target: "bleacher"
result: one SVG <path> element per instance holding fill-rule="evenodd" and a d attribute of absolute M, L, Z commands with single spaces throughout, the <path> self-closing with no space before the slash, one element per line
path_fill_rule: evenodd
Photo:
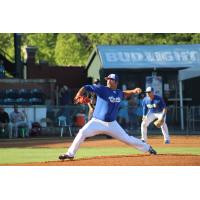
<path fill-rule="evenodd" d="M 41 105 L 45 104 L 45 99 L 44 92 L 40 89 L 36 88 L 28 89 L 21 88 L 23 89 L 1 89 L 0 92 L 0 105 L 12 105 L 16 104 L 21 105 Z"/>

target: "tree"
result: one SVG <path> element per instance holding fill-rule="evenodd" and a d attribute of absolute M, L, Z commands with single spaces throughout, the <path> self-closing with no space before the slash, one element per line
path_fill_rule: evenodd
<path fill-rule="evenodd" d="M 57 64 L 62 65 L 72 65 L 70 66 L 76 65 L 74 66 L 81 65 L 85 65 L 86 62 L 89 56 L 89 54 L 86 49 L 83 43 L 84 42 L 80 42 L 79 39 L 76 34 L 62 34 L 62 33 L 58 35 L 55 51 L 55 60 Z"/>
<path fill-rule="evenodd" d="M 52 64 L 55 64 L 55 49 L 57 37 L 57 34 L 53 33 L 39 33 L 35 34 L 22 34 L 22 45 L 23 47 L 30 46 L 34 46 L 38 47 L 36 60 L 39 61 L 47 61 Z"/>
<path fill-rule="evenodd" d="M 85 65 L 91 53 L 96 45 L 145 45 L 168 44 L 200 44 L 200 33 L 64 33 L 59 34 L 55 33 L 30 33 L 28 34 L 22 34 L 22 49 L 26 46 L 34 46 L 38 47 L 37 56 L 36 61 L 46 60 L 50 64 L 54 64 L 66 66 L 67 65 Z M 14 61 L 14 44 L 13 33 L 0 33 L 0 49 L 4 50 Z"/>
<path fill-rule="evenodd" d="M 9 57 L 13 60 L 14 60 L 14 34 L 12 33 L 1 33 L 0 36 L 0 50 L 4 51 L 7 55 L 6 56 L 9 60 L 8 56 Z"/>

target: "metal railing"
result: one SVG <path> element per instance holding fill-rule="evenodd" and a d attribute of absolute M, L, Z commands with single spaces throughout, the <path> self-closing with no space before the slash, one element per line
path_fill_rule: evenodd
<path fill-rule="evenodd" d="M 187 130 L 190 131 L 194 132 L 196 131 L 200 131 L 200 106 L 192 106 L 188 108 L 187 119 Z"/>
<path fill-rule="evenodd" d="M 19 110 L 25 110 L 28 114 L 29 119 L 32 123 L 36 121 L 40 123 L 44 130 L 51 132 L 49 135 L 54 134 L 55 130 L 58 126 L 58 116 L 65 116 L 68 124 L 75 128 L 74 131 L 77 131 L 76 127 L 80 128 L 81 126 L 77 125 L 77 115 L 83 114 L 85 123 L 88 121 L 88 112 L 89 110 L 87 105 L 74 105 L 58 106 L 54 106 L 48 105 L 39 106 L 33 105 L 35 106 L 19 106 Z M 180 107 L 170 106 L 169 105 L 166 120 L 170 134 L 200 134 L 200 106 L 193 106 L 189 107 L 187 106 L 183 107 L 185 129 L 181 131 Z M 120 124 L 128 133 L 133 134 L 140 134 L 140 129 L 142 117 L 138 112 L 138 107 L 124 107 L 126 113 L 127 111 L 126 119 L 120 118 L 119 115 L 117 119 Z M 148 128 L 148 131 L 151 131 L 153 133 L 161 133 L 161 130 L 157 128 L 151 123 Z M 9 113 L 13 110 L 12 106 L 4 106 L 5 110 Z"/>
<path fill-rule="evenodd" d="M 184 130 L 181 130 L 181 124 L 180 109 L 182 108 L 175 106 L 169 106 L 168 109 L 166 120 L 170 133 L 190 134 L 195 133 L 200 134 L 200 106 L 195 106 L 189 107 L 187 106 L 183 107 L 184 121 Z M 88 106 L 86 105 L 76 106 L 78 105 L 70 105 L 68 106 L 51 106 L 47 108 L 47 119 L 51 119 L 49 120 L 54 124 L 56 124 L 56 120 L 59 115 L 64 115 L 68 119 L 68 123 L 72 124 L 72 125 L 76 126 L 76 116 L 79 112 L 85 115 L 85 122 L 89 121 L 88 120 Z M 127 110 L 128 114 L 128 120 L 120 120 L 119 116 L 117 119 L 121 126 L 128 132 L 140 132 L 140 128 L 142 116 L 138 112 L 138 107 L 132 107 L 128 107 L 124 109 Z M 155 132 L 160 132 L 160 130 L 158 129 L 151 123 L 148 128 L 150 131 Z"/>

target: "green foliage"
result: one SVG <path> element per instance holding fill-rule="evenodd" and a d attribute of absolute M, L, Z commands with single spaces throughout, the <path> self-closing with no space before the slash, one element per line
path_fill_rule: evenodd
<path fill-rule="evenodd" d="M 62 65 L 84 65 L 89 55 L 84 45 L 84 44 L 76 34 L 59 34 L 57 40 L 55 51 L 55 60 L 57 64 Z"/>
<path fill-rule="evenodd" d="M 34 46 L 38 47 L 36 60 L 39 61 L 47 61 L 52 64 L 56 63 L 55 62 L 55 49 L 57 38 L 57 34 L 51 33 L 40 33 L 36 34 L 22 34 L 22 47 L 23 45 L 25 49 L 26 46 Z"/>
<path fill-rule="evenodd" d="M 37 61 L 42 60 L 48 61 L 50 64 L 54 64 L 66 66 L 73 65 L 75 66 L 80 65 L 85 65 L 90 54 L 96 45 L 142 45 L 165 44 L 200 44 L 200 33 L 30 33 L 28 34 L 22 34 L 22 46 L 23 50 L 26 46 L 38 46 L 37 57 Z M 4 50 L 8 54 L 14 59 L 14 34 L 6 33 L 0 33 L 0 49 Z"/>
<path fill-rule="evenodd" d="M 10 33 L 0 33 L 0 50 L 2 50 L 8 54 L 13 60 L 14 58 L 14 34 Z"/>

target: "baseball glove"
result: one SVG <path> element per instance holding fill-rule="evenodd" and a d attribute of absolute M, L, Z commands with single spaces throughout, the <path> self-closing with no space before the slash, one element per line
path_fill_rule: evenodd
<path fill-rule="evenodd" d="M 154 125 L 158 128 L 161 128 L 162 124 L 163 126 L 164 120 L 165 119 L 156 119 L 158 120 L 154 121 Z"/>
<path fill-rule="evenodd" d="M 87 104 L 91 102 L 90 98 L 86 96 L 80 96 L 76 99 L 75 100 L 75 104 Z"/>

